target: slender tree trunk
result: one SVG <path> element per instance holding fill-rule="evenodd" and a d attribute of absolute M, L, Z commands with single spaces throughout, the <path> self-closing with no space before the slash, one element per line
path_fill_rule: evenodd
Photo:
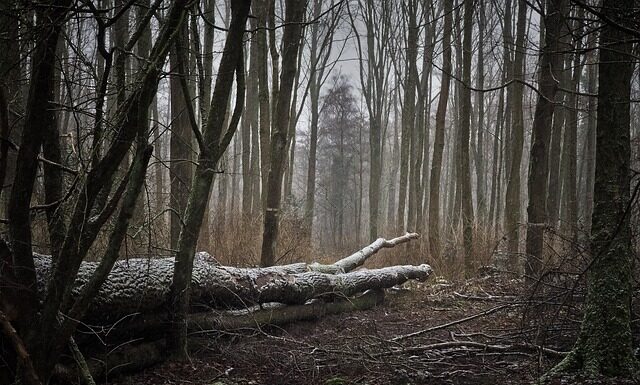
<path fill-rule="evenodd" d="M 436 23 L 431 23 L 433 27 L 425 29 L 425 43 L 427 47 L 424 54 L 425 58 L 423 61 L 423 72 L 426 68 L 426 74 L 423 74 L 422 91 L 424 100 L 422 105 L 424 109 L 422 112 L 424 128 L 424 135 L 422 155 L 423 155 L 422 166 L 421 197 L 419 198 L 422 202 L 416 219 L 418 232 L 422 232 L 428 218 L 429 193 L 428 190 L 430 182 L 430 156 L 431 106 L 433 87 L 433 83 L 432 79 L 433 73 L 433 57 L 437 38 L 436 31 Z"/>
<path fill-rule="evenodd" d="M 398 172 L 398 169 L 395 165 L 399 164 L 400 151 L 399 128 L 399 123 L 397 118 L 395 118 L 393 122 L 393 132 L 392 140 L 393 145 L 390 157 L 392 166 L 389 175 L 389 193 L 388 203 L 387 222 L 391 225 L 388 229 L 395 228 L 396 206 L 396 184 Z M 394 117 L 398 116 L 396 98 L 395 93 L 392 100 L 394 111 Z"/>
<path fill-rule="evenodd" d="M 452 18 L 451 14 L 453 6 L 453 0 L 444 0 L 444 28 L 442 45 L 443 47 L 443 62 L 441 80 L 441 86 L 438 105 L 436 114 L 433 159 L 431 163 L 429 210 L 429 239 L 430 251 L 432 258 L 436 259 L 440 257 L 441 250 L 440 237 L 440 188 L 445 131 L 446 113 L 449 96 L 451 65 L 451 46 Z"/>
<path fill-rule="evenodd" d="M 406 47 L 406 60 L 403 109 L 402 114 L 402 132 L 400 172 L 400 183 L 399 187 L 400 197 L 398 208 L 398 230 L 404 229 L 415 230 L 416 197 L 418 188 L 416 181 L 419 177 L 419 173 L 416 168 L 420 165 L 422 145 L 417 143 L 418 139 L 417 130 L 422 128 L 416 125 L 417 48 L 418 44 L 418 32 L 416 19 L 417 15 L 417 1 L 411 0 L 404 6 L 408 21 Z M 405 201 L 408 192 L 407 213 L 405 222 Z"/>
<path fill-rule="evenodd" d="M 505 218 L 504 228 L 508 238 L 508 250 L 510 254 L 509 267 L 519 271 L 518 256 L 520 239 L 519 237 L 520 231 L 518 223 L 521 210 L 521 186 L 520 171 L 524 140 L 524 120 L 523 113 L 524 107 L 523 103 L 524 93 L 524 56 L 526 51 L 525 38 L 526 14 L 527 8 L 525 0 L 518 0 L 518 15 L 514 66 L 513 73 L 515 82 L 512 86 L 513 111 L 512 115 L 511 155 L 511 161 L 506 193 Z"/>
<path fill-rule="evenodd" d="M 540 93 L 537 101 L 533 123 L 528 185 L 528 227 L 526 243 L 527 262 L 524 273 L 529 277 L 533 277 L 540 272 L 543 260 L 543 244 L 544 230 L 547 218 L 545 204 L 547 193 L 548 161 L 548 150 L 554 107 L 553 101 L 558 87 L 557 81 L 562 63 L 562 59 L 558 52 L 561 27 L 564 23 L 567 0 L 551 0 L 548 4 L 545 22 L 545 36 L 539 65 L 538 80 Z"/>
<path fill-rule="evenodd" d="M 475 153 L 476 175 L 477 205 L 477 213 L 478 223 L 482 225 L 486 225 L 486 193 L 484 147 L 484 135 L 485 103 L 484 92 L 476 92 L 476 107 L 478 112 L 477 121 L 477 144 Z M 484 0 L 480 0 L 478 7 L 479 11 L 478 20 L 478 40 L 480 43 L 478 50 L 476 86 L 479 90 L 484 88 L 484 49 L 483 45 L 486 20 L 485 13 L 485 5 Z"/>
<path fill-rule="evenodd" d="M 565 149 L 561 144 L 563 137 L 563 129 L 566 125 L 565 118 L 568 112 L 566 107 L 566 103 L 568 95 L 563 91 L 556 93 L 556 103 L 559 107 L 554 109 L 549 152 L 548 191 L 546 204 L 548 215 L 548 223 L 552 228 L 556 228 L 560 216 L 561 190 L 562 186 L 561 181 L 561 167 L 562 153 Z M 562 53 L 562 68 L 559 72 L 560 79 L 560 84 L 563 88 L 568 89 L 570 72 L 569 68 L 571 64 L 570 55 Z M 563 52 L 567 51 L 569 48 L 566 40 L 570 37 L 563 37 L 565 41 L 561 43 Z M 568 32 L 563 28 L 564 33 L 568 35 Z"/>
<path fill-rule="evenodd" d="M 286 0 L 286 7 L 285 25 L 283 33 L 283 66 L 276 104 L 274 120 L 274 129 L 271 139 L 271 145 L 266 206 L 264 212 L 264 230 L 262 242 L 261 261 L 261 266 L 272 266 L 276 260 L 276 249 L 279 232 L 279 217 L 281 205 L 282 176 L 285 158 L 285 153 L 292 90 L 297 68 L 297 60 L 302 28 L 301 23 L 304 17 L 305 3 L 294 0 Z"/>
<path fill-rule="evenodd" d="M 461 173 L 460 177 L 461 183 L 463 234 L 465 253 L 464 263 L 465 267 L 465 276 L 472 276 L 474 264 L 473 258 L 474 254 L 473 243 L 474 210 L 473 205 L 471 182 L 470 155 L 469 147 L 471 114 L 471 68 L 472 50 L 473 10 L 474 4 L 470 1 L 466 1 L 464 7 L 464 27 L 462 80 L 463 78 L 462 93 L 461 120 L 460 128 L 461 146 L 460 150 L 461 154 Z"/>
<path fill-rule="evenodd" d="M 255 70 L 256 60 L 253 48 L 251 52 L 249 68 L 247 79 L 246 113 L 243 116 L 241 129 L 242 139 L 242 217 L 246 219 L 250 217 L 253 192 L 254 187 L 253 182 L 251 162 L 252 152 L 252 144 L 251 140 L 252 132 L 252 122 L 255 122 L 254 116 L 257 112 L 257 108 L 255 96 L 257 93 L 257 86 Z M 251 47 L 255 46 L 255 36 L 251 41 Z"/>
<path fill-rule="evenodd" d="M 580 56 L 575 52 L 572 65 L 573 71 L 570 90 L 574 92 L 569 92 L 567 96 L 567 110 L 565 113 L 565 127 L 562 164 L 563 170 L 563 179 L 562 200 L 563 204 L 561 229 L 563 234 L 567 234 L 571 240 L 577 241 L 578 232 L 577 181 L 578 176 L 577 169 L 577 142 L 578 120 L 578 97 L 576 93 L 579 91 L 581 78 L 582 68 Z M 576 44 L 576 52 L 582 51 L 582 38 Z M 576 31 L 577 36 L 582 36 L 582 27 Z M 580 20 L 584 15 L 577 15 Z"/>
<path fill-rule="evenodd" d="M 261 206 L 263 210 L 266 206 L 267 186 L 267 180 L 269 169 L 270 139 L 271 133 L 271 117 L 268 74 L 267 39 L 267 15 L 269 7 L 269 0 L 255 0 L 254 5 L 254 12 L 257 17 L 257 25 L 258 29 L 256 33 L 257 45 L 256 49 L 258 78 L 259 120 L 260 150 L 261 196 Z"/>
<path fill-rule="evenodd" d="M 500 178 L 499 176 L 502 168 L 501 163 L 501 157 L 502 153 L 501 148 L 502 129 L 503 125 L 504 103 L 505 90 L 503 86 L 499 92 L 497 110 L 495 124 L 495 131 L 493 143 L 492 168 L 491 193 L 489 215 L 490 222 L 496 231 L 498 231 L 499 216 L 500 210 L 499 206 L 500 200 Z M 506 65 L 503 70 L 501 79 L 503 84 L 506 80 Z"/>
<path fill-rule="evenodd" d="M 251 150 L 250 163 L 251 185 L 251 207 L 250 212 L 252 217 L 258 216 L 261 210 L 261 162 L 261 143 L 263 134 L 260 130 L 262 126 L 261 119 L 259 111 L 262 107 L 259 98 L 259 76 L 261 63 L 260 58 L 258 33 L 256 33 L 251 40 L 250 51 L 251 58 L 250 63 L 248 83 L 250 88 L 254 92 L 249 92 L 247 95 L 248 106 L 247 113 L 249 115 L 251 127 Z M 250 25 L 252 29 L 256 29 L 258 25 L 256 18 L 250 18 Z M 256 9 L 255 4 L 251 9 Z"/>
<path fill-rule="evenodd" d="M 595 169 L 596 154 L 595 153 L 597 117 L 596 119 L 597 98 L 594 96 L 590 96 L 588 100 L 587 107 L 588 112 L 587 121 L 585 156 L 586 161 L 585 172 L 586 173 L 584 190 L 585 208 L 584 212 L 585 222 L 585 230 L 590 233 L 592 219 Z M 598 59 L 595 51 L 591 51 L 588 57 L 588 82 L 587 91 L 590 95 L 595 95 L 597 91 L 598 73 L 596 63 Z M 597 38 L 594 36 L 592 42 L 588 46 L 595 49 Z"/>
<path fill-rule="evenodd" d="M 169 169 L 170 183 L 170 199 L 169 206 L 171 210 L 171 226 L 170 245 L 171 249 L 176 250 L 189 194 L 189 190 L 193 179 L 193 133 L 188 116 L 186 104 L 192 102 L 185 99 L 180 82 L 179 76 L 188 76 L 188 73 L 182 74 L 177 74 L 178 61 L 175 47 L 170 54 L 170 67 L 174 74 L 170 78 L 170 109 L 171 125 L 170 148 L 170 165 Z M 181 28 L 175 44 L 180 44 L 184 47 L 183 52 L 187 52 L 188 40 L 186 22 Z M 187 57 L 184 57 L 184 68 L 186 72 L 189 67 Z"/>

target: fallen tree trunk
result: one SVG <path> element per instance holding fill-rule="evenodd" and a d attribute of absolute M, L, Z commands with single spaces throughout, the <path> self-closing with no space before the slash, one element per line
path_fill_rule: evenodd
<path fill-rule="evenodd" d="M 329 295 L 352 296 L 370 289 L 382 289 L 401 284 L 409 280 L 426 280 L 432 271 L 428 265 L 412 266 L 395 266 L 378 269 L 350 272 L 382 248 L 389 247 L 417 238 L 417 234 L 409 234 L 389 241 L 380 238 L 369 246 L 331 265 L 309 264 L 297 264 L 264 268 L 239 268 L 214 265 L 206 253 L 198 253 L 194 262 L 191 298 L 194 312 L 212 308 L 246 308 L 256 304 L 275 302 L 286 304 L 302 304 L 313 298 Z M 117 262 L 90 306 L 84 320 L 103 324 L 114 321 L 135 313 L 160 313 L 166 311 L 167 298 L 171 285 L 174 263 L 174 258 L 130 259 Z M 51 260 L 49 256 L 35 255 L 35 263 L 40 293 L 44 292 L 51 270 Z M 76 294 L 94 273 L 97 262 L 84 262 L 80 268 L 76 282 Z"/>
<path fill-rule="evenodd" d="M 432 271 L 429 265 L 394 266 L 371 270 L 363 269 L 354 271 L 379 251 L 417 238 L 418 234 L 408 234 L 391 240 L 379 239 L 361 250 L 332 264 L 301 263 L 265 268 L 241 268 L 221 266 L 207 253 L 198 253 L 195 257 L 191 287 L 191 312 L 187 319 L 187 327 L 192 334 L 275 325 L 354 310 L 371 308 L 382 301 L 385 289 L 412 280 L 426 280 Z M 117 262 L 96 296 L 76 333 L 75 339 L 87 358 L 84 373 L 90 372 L 93 376 L 103 377 L 114 368 L 131 370 L 148 366 L 164 358 L 164 338 L 168 329 L 175 326 L 169 322 L 168 295 L 171 289 L 174 258 L 125 259 Z M 43 295 L 51 272 L 51 257 L 36 254 L 35 263 L 40 295 Z M 79 270 L 74 295 L 78 293 L 95 272 L 98 262 L 84 262 Z M 79 374 L 72 359 L 64 364 L 58 366 L 58 378 L 70 381 Z"/>

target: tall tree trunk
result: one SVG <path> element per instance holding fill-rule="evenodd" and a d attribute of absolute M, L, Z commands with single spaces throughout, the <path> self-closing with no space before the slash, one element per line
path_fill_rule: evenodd
<path fill-rule="evenodd" d="M 486 225 L 486 193 L 484 147 L 484 131 L 485 107 L 484 92 L 476 92 L 476 107 L 478 112 L 477 121 L 477 144 L 475 153 L 476 175 L 477 207 L 477 213 L 478 223 L 482 225 Z M 478 49 L 476 89 L 484 89 L 484 48 L 482 43 L 481 43 Z M 478 7 L 479 11 L 478 20 L 478 41 L 483 42 L 484 38 L 486 20 L 485 13 L 485 4 L 484 0 L 480 0 Z"/>
<path fill-rule="evenodd" d="M 270 139 L 271 133 L 271 117 L 268 74 L 267 39 L 267 15 L 269 8 L 269 0 L 256 0 L 254 3 L 254 12 L 257 16 L 257 28 L 256 37 L 257 41 L 256 46 L 258 79 L 259 119 L 260 155 L 261 195 L 261 203 L 260 207 L 264 210 L 266 206 L 267 188 L 267 180 L 269 169 Z"/>
<path fill-rule="evenodd" d="M 264 212 L 264 229 L 262 242 L 261 261 L 261 266 L 270 266 L 275 263 L 277 242 L 279 233 L 279 220 L 281 205 L 282 176 L 286 153 L 287 133 L 289 125 L 289 117 L 292 90 L 297 70 L 297 60 L 302 28 L 301 23 L 304 17 L 305 3 L 295 0 L 286 0 L 286 6 L 285 25 L 282 38 L 283 52 L 283 66 L 275 111 L 273 133 L 272 132 L 266 206 Z"/>
<path fill-rule="evenodd" d="M 500 196 L 501 192 L 500 187 L 501 183 L 500 178 L 500 173 L 502 169 L 501 158 L 502 154 L 501 147 L 503 135 L 503 122 L 504 106 L 505 88 L 501 87 L 498 98 L 498 103 L 495 124 L 495 131 L 493 143 L 492 168 L 491 191 L 489 214 L 489 221 L 496 231 L 498 231 L 498 227 L 500 210 L 499 206 L 500 202 Z M 506 80 L 507 72 L 506 65 L 502 72 L 501 81 L 503 84 Z"/>
<path fill-rule="evenodd" d="M 395 165 L 399 164 L 400 151 L 399 128 L 399 123 L 397 118 L 398 114 L 398 108 L 396 100 L 395 92 L 392 98 L 392 103 L 394 110 L 394 117 L 392 139 L 392 151 L 390 155 L 390 160 L 392 165 L 389 175 L 389 185 L 387 213 L 387 223 L 389 224 L 388 229 L 395 229 L 396 207 L 396 184 L 398 173 L 398 169 Z"/>
<path fill-rule="evenodd" d="M 462 204 L 463 239 L 465 251 L 464 261 L 465 271 L 465 276 L 470 276 L 473 272 L 474 261 L 473 238 L 474 214 L 471 184 L 470 154 L 469 147 L 471 115 L 471 69 L 472 53 L 473 10 L 474 4 L 470 1 L 466 1 L 464 7 L 464 26 L 462 80 L 463 80 L 462 91 L 461 119 L 460 128 L 460 141 L 461 145 L 460 149 L 461 171 L 460 180 Z"/>
<path fill-rule="evenodd" d="M 585 153 L 586 164 L 585 167 L 585 183 L 584 190 L 585 208 L 584 212 L 585 222 L 585 230 L 590 233 L 592 219 L 595 169 L 596 153 L 595 155 L 596 137 L 596 130 L 597 120 L 596 115 L 597 97 L 591 96 L 588 99 L 587 108 L 588 112 L 587 121 Z M 588 81 L 587 90 L 588 94 L 595 95 L 597 91 L 598 73 L 596 64 L 598 60 L 597 54 L 595 49 L 588 54 Z M 589 48 L 595 48 L 597 39 L 596 35 L 592 35 L 592 40 L 589 45 Z"/>
<path fill-rule="evenodd" d="M 433 57 L 437 38 L 436 29 L 437 22 L 431 22 L 431 28 L 425 28 L 425 42 L 426 46 L 424 54 L 423 67 L 423 72 L 426 71 L 423 75 L 422 85 L 423 103 L 421 103 L 424 132 L 422 155 L 422 161 L 421 190 L 419 198 L 421 201 L 418 209 L 416 221 L 418 232 L 422 233 L 425 220 L 428 216 L 429 195 L 428 191 L 430 172 L 430 153 L 431 109 L 432 100 L 433 84 L 432 78 L 433 74 Z M 435 5 L 431 7 L 434 9 Z"/>
<path fill-rule="evenodd" d="M 561 143 L 563 138 L 563 130 L 566 125 L 566 115 L 569 113 L 566 107 L 566 103 L 568 96 L 566 92 L 562 91 L 556 94 L 555 98 L 558 107 L 554 109 L 549 152 L 548 156 L 549 160 L 548 182 L 546 204 L 548 216 L 547 224 L 553 228 L 556 228 L 560 216 L 561 178 L 561 162 L 563 150 L 566 150 Z M 563 34 L 561 45 L 562 67 L 559 73 L 560 86 L 565 89 L 569 89 L 571 58 L 569 54 L 563 53 L 571 49 L 567 44 L 570 37 L 568 34 L 568 28 L 563 28 L 561 34 Z"/>
<path fill-rule="evenodd" d="M 545 204 L 547 193 L 548 161 L 548 150 L 554 107 L 553 101 L 558 87 L 557 81 L 562 63 L 562 58 L 558 51 L 561 28 L 564 23 L 567 4 L 567 0 L 550 0 L 547 5 L 547 11 L 545 19 L 545 33 L 538 73 L 539 93 L 536 105 L 532 131 L 532 142 L 530 160 L 528 186 L 528 227 L 526 245 L 527 262 L 524 273 L 529 277 L 533 277 L 540 272 L 543 260 L 543 244 L 544 230 L 547 218 Z"/>
<path fill-rule="evenodd" d="M 570 91 L 567 96 L 567 110 L 565 113 L 565 126 L 563 151 L 562 160 L 563 175 L 562 202 L 562 216 L 561 229 L 563 234 L 568 234 L 570 240 L 577 241 L 578 231 L 578 211 L 577 180 L 578 176 L 577 169 L 577 142 L 578 120 L 578 97 L 576 92 L 579 92 L 582 72 L 581 57 L 577 52 L 582 51 L 582 40 L 580 37 L 575 46 L 576 51 L 573 55 L 573 63 L 571 67 L 573 70 Z M 582 33 L 582 28 L 580 27 L 575 30 L 577 36 L 581 37 Z M 578 19 L 582 19 L 584 15 L 581 11 L 577 16 Z"/>
<path fill-rule="evenodd" d="M 251 213 L 251 202 L 254 190 L 251 164 L 252 150 L 252 144 L 251 140 L 252 132 L 252 122 L 255 121 L 254 115 L 257 115 L 257 108 L 255 96 L 257 95 L 257 87 L 256 74 L 254 73 L 256 62 L 255 51 L 251 48 L 250 62 L 248 67 L 246 107 L 246 113 L 243 115 L 241 128 L 242 142 L 242 199 L 241 212 L 242 217 L 246 219 L 250 217 Z M 255 36 L 251 41 L 251 47 L 255 46 Z"/>
<path fill-rule="evenodd" d="M 451 66 L 451 46 L 452 18 L 451 14 L 453 6 L 453 0 L 444 0 L 444 28 L 442 44 L 443 60 L 441 80 L 441 86 L 438 105 L 436 113 L 434 145 L 433 156 L 431 166 L 431 171 L 429 191 L 429 239 L 430 251 L 432 258 L 437 259 L 440 255 L 441 250 L 440 246 L 440 212 L 441 208 L 440 201 L 440 189 L 444 144 L 446 117 L 446 113 L 449 96 Z"/>
<path fill-rule="evenodd" d="M 508 250 L 510 254 L 509 266 L 517 271 L 518 267 L 519 238 L 520 231 L 518 223 L 520 219 L 521 207 L 521 184 L 520 171 L 524 140 L 524 120 L 523 113 L 524 107 L 523 103 L 524 93 L 524 57 L 526 50 L 525 40 L 526 14 L 527 8 L 525 0 L 518 0 L 518 15 L 515 54 L 513 73 L 515 82 L 512 86 L 513 111 L 512 116 L 512 133 L 510 142 L 511 150 L 511 161 L 506 192 L 505 217 L 504 231 L 508 234 Z"/>
<path fill-rule="evenodd" d="M 170 199 L 169 206 L 171 210 L 171 217 L 170 248 L 176 250 L 186 207 L 193 178 L 193 166 L 192 162 L 194 154 L 193 147 L 193 134 L 187 111 L 187 104 L 192 102 L 185 100 L 179 77 L 188 75 L 188 73 L 181 74 L 177 73 L 178 61 L 176 54 L 177 48 L 173 48 L 170 54 L 169 64 L 173 74 L 170 78 L 170 111 L 171 123 L 169 176 L 170 180 Z M 181 27 L 175 44 L 182 44 L 182 52 L 187 52 L 188 40 L 187 27 L 185 22 Z M 184 57 L 185 64 L 184 69 L 188 72 L 188 58 Z"/>
<path fill-rule="evenodd" d="M 418 137 L 415 117 L 416 113 L 417 57 L 418 31 L 416 23 L 417 11 L 417 1 L 409 0 L 404 7 L 408 21 L 406 44 L 406 63 L 404 85 L 404 92 L 402 116 L 402 130 L 398 213 L 398 230 L 408 229 L 414 232 L 415 228 L 415 212 L 417 188 L 414 180 L 420 176 L 413 163 L 414 158 L 421 158 L 418 148 L 417 141 Z M 409 211 L 405 220 L 405 208 Z M 408 201 L 405 207 L 405 200 L 408 194 Z"/>
<path fill-rule="evenodd" d="M 247 113 L 250 119 L 251 127 L 251 152 L 250 163 L 251 185 L 251 207 L 250 212 L 252 217 L 258 216 L 262 207 L 261 202 L 261 166 L 260 164 L 262 132 L 260 130 L 262 126 L 259 111 L 261 107 L 259 96 L 259 76 L 261 63 L 260 58 L 258 33 L 256 33 L 251 40 L 250 51 L 251 55 L 248 81 L 251 92 L 247 93 Z M 252 29 L 256 29 L 258 25 L 256 18 L 250 18 L 250 25 Z"/>

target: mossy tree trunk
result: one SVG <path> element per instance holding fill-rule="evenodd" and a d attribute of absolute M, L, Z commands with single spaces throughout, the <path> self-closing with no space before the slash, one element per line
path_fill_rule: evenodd
<path fill-rule="evenodd" d="M 624 17 L 635 3 L 631 0 L 619 1 L 604 0 L 600 11 L 607 22 L 603 27 L 600 42 L 599 84 L 597 114 L 596 165 L 591 240 L 593 258 L 588 270 L 588 289 L 583 322 L 574 350 L 552 372 L 577 369 L 592 375 L 621 376 L 630 377 L 635 374 L 638 366 L 633 354 L 630 324 L 630 313 L 633 253 L 629 223 L 630 183 L 630 96 L 633 62 L 631 37 L 618 26 L 624 25 Z"/>

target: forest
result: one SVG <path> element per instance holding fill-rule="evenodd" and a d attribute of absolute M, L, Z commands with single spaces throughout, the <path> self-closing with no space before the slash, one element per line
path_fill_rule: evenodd
<path fill-rule="evenodd" d="M 640 2 L 627 0 L 4 0 L 0 2 L 0 145 L 0 384 L 227 384 L 634 384 L 640 382 L 640 208 Z"/>

